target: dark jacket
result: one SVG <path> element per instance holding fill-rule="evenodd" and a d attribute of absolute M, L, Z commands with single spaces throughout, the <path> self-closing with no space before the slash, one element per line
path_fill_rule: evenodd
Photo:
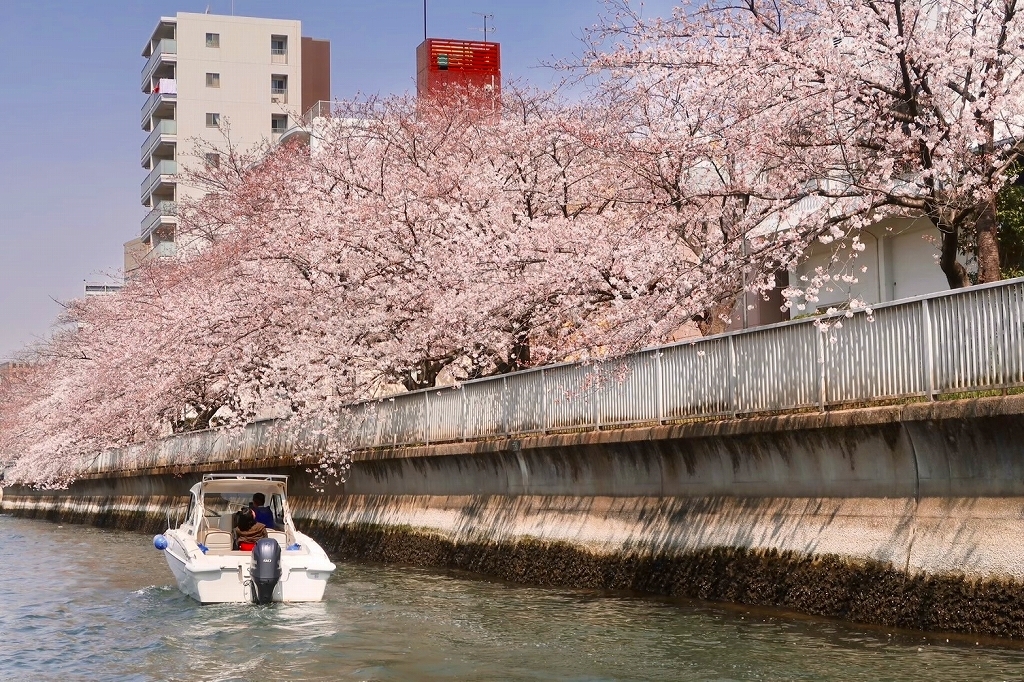
<path fill-rule="evenodd" d="M 266 525 L 256 521 L 249 530 L 242 530 L 240 527 L 236 529 L 236 538 L 239 543 L 243 542 L 254 543 L 260 539 L 268 537 Z"/>
<path fill-rule="evenodd" d="M 268 528 L 275 528 L 275 520 L 273 512 L 268 506 L 260 506 L 258 507 L 253 507 L 255 514 L 255 520 Z"/>

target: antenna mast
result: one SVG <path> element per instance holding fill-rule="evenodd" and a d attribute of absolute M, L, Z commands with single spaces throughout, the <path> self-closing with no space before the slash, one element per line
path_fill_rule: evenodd
<path fill-rule="evenodd" d="M 423 15 L 424 37 L 424 41 L 426 41 L 428 33 L 427 32 L 427 0 L 423 0 Z"/>
<path fill-rule="evenodd" d="M 482 17 L 483 21 L 483 42 L 488 42 L 488 34 L 494 32 L 495 28 L 493 25 L 493 21 L 494 15 L 485 13 L 473 12 L 475 14 Z M 488 19 L 492 19 L 492 24 L 490 28 L 488 26 Z"/>

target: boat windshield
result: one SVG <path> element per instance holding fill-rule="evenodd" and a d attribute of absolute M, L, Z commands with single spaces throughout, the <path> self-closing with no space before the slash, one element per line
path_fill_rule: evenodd
<path fill-rule="evenodd" d="M 203 505 L 204 515 L 208 518 L 218 518 L 226 514 L 232 514 L 248 508 L 252 499 L 252 494 L 245 492 L 206 492 L 203 497 Z M 280 527 L 285 521 L 283 496 L 274 492 L 267 500 L 267 504 L 270 508 L 276 525 Z"/>
<path fill-rule="evenodd" d="M 225 513 L 233 513 L 243 509 L 247 508 L 252 498 L 251 494 L 239 493 L 208 493 L 204 496 L 203 503 L 204 510 L 206 516 L 219 516 Z"/>

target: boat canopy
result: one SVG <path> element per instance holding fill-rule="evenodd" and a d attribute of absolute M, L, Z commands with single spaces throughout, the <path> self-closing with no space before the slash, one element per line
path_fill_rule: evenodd
<path fill-rule="evenodd" d="M 287 483 L 287 476 L 279 475 L 266 475 L 244 474 L 235 475 L 221 474 L 208 474 L 203 477 L 202 482 L 193 488 L 193 492 L 205 494 L 212 493 L 244 494 L 251 495 L 259 491 L 268 497 L 278 493 L 283 497 L 286 491 Z"/>

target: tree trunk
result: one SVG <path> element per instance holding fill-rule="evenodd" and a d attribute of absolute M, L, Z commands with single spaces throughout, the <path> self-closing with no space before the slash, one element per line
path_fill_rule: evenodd
<path fill-rule="evenodd" d="M 937 222 L 942 236 L 940 266 L 951 289 L 955 289 L 970 286 L 971 282 L 967 272 L 961 263 L 957 261 L 957 256 L 959 244 L 958 233 L 958 227 L 951 225 L 945 225 L 941 222 Z"/>
<path fill-rule="evenodd" d="M 714 305 L 701 316 L 694 319 L 703 337 L 723 333 L 728 330 L 729 323 L 722 319 L 722 317 L 729 317 L 735 312 L 738 296 L 733 296 Z"/>
<path fill-rule="evenodd" d="M 511 327 L 507 330 L 512 334 L 513 338 L 511 346 L 507 351 L 504 358 L 496 359 L 496 373 L 503 374 L 523 370 L 529 365 L 531 357 L 530 336 L 530 314 L 525 314 L 511 320 Z"/>
<path fill-rule="evenodd" d="M 987 283 L 1001 280 L 998 236 L 998 222 L 996 200 L 994 195 L 985 205 L 978 217 L 976 225 L 976 243 L 978 267 L 978 283 Z"/>

